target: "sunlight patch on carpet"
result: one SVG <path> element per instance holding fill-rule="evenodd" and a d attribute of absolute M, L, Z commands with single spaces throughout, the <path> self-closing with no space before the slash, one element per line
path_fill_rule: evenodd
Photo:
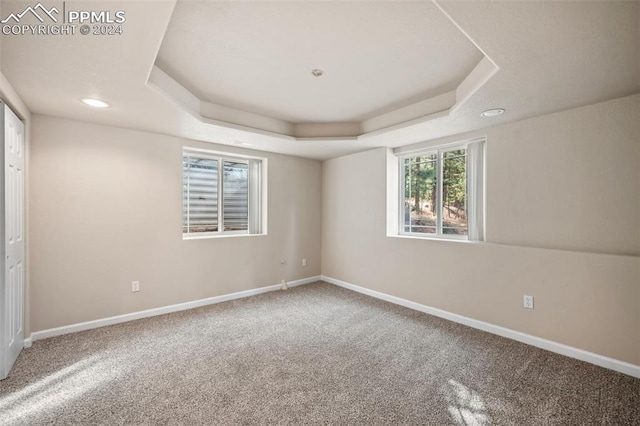
<path fill-rule="evenodd" d="M 481 426 L 490 424 L 491 420 L 486 411 L 485 404 L 481 395 L 457 381 L 450 379 L 448 382 L 449 385 L 447 397 L 449 404 L 448 410 L 456 424 L 465 425 Z"/>
<path fill-rule="evenodd" d="M 47 411 L 77 398 L 104 383 L 115 379 L 122 374 L 122 370 L 102 360 L 100 356 L 96 355 L 75 363 L 43 378 L 21 390 L 0 398 L 0 411 L 2 415 L 3 421 L 10 421 L 43 411 Z"/>

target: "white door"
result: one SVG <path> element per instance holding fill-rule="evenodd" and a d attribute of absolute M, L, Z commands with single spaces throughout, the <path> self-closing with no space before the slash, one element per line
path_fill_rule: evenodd
<path fill-rule="evenodd" d="M 0 370 L 0 379 L 5 379 L 24 345 L 24 311 L 25 251 L 24 231 L 25 205 L 24 140 L 24 125 L 14 113 L 4 104 L 0 104 L 3 110 L 4 138 L 4 203 L 2 216 L 4 220 L 4 235 L 3 278 L 0 290 L 2 302 L 2 318 L 0 322 L 2 326 L 2 352 Z"/>

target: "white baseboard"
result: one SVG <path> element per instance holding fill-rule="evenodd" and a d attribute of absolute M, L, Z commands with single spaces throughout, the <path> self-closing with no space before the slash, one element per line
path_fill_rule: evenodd
<path fill-rule="evenodd" d="M 346 282 L 326 276 L 315 276 L 286 283 L 289 287 L 293 287 L 310 283 L 321 280 L 347 289 L 458 323 L 563 355 L 626 374 L 640 379 L 640 366 L 625 362 L 517 331 L 424 305 Z M 37 340 L 135 320 L 169 313 L 181 311 L 251 296 L 281 289 L 281 283 L 269 286 L 218 296 L 142 311 L 80 323 L 34 332 L 24 340 L 24 347 L 28 348 Z"/>
<path fill-rule="evenodd" d="M 326 276 L 321 276 L 322 281 L 329 283 L 399 305 L 458 323 L 540 348 L 583 361 L 635 377 L 640 378 L 640 366 L 611 358 L 531 335 L 445 311 L 369 289 Z"/>
<path fill-rule="evenodd" d="M 106 326 L 135 320 L 169 313 L 181 311 L 223 302 L 252 296 L 281 289 L 281 283 L 269 286 L 223 295 L 178 304 L 141 311 L 116 316 L 90 321 L 34 332 L 24 340 L 24 347 L 28 349 L 35 341 L 51 337 L 82 331 Z M 306 278 L 287 282 L 288 287 L 293 287 L 321 280 L 320 275 Z"/>

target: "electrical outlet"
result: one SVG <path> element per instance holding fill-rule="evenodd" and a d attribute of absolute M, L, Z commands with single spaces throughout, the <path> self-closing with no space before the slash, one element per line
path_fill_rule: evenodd
<path fill-rule="evenodd" d="M 302 266 L 306 266 L 307 265 L 307 261 L 306 258 L 303 258 L 302 261 Z"/>
<path fill-rule="evenodd" d="M 132 282 L 131 291 L 134 292 L 139 292 L 140 290 L 140 282 L 138 281 L 134 281 Z"/>
<path fill-rule="evenodd" d="M 534 297 L 529 295 L 524 295 L 524 308 L 530 309 L 534 309 Z"/>

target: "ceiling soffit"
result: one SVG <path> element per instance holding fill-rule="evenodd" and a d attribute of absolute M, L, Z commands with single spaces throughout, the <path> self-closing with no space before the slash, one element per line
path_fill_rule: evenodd
<path fill-rule="evenodd" d="M 403 24 L 416 27 L 423 20 L 432 27 L 427 31 L 419 29 L 401 34 L 382 34 L 393 42 L 385 44 L 379 38 L 376 49 L 359 48 L 355 43 L 340 49 L 341 40 L 330 36 L 327 40 L 302 32 L 298 21 L 305 20 L 305 26 L 311 28 L 326 15 L 335 13 L 334 6 L 345 12 L 345 3 L 317 3 L 321 9 L 313 20 L 304 9 L 290 10 L 291 3 L 266 3 L 278 9 L 263 15 L 259 30 L 276 25 L 282 25 L 270 42 L 282 42 L 290 31 L 289 38 L 298 43 L 315 45 L 319 51 L 338 50 L 326 61 L 337 66 L 342 59 L 351 57 L 357 59 L 350 67 L 357 67 L 357 61 L 368 63 L 398 60 L 404 63 L 412 60 L 412 56 L 429 55 L 428 51 L 402 51 L 405 57 L 399 59 L 395 51 L 398 44 L 432 47 L 436 56 L 416 63 L 423 68 L 406 78 L 424 78 L 425 84 L 416 79 L 414 85 L 418 91 L 399 101 L 394 94 L 384 94 L 389 87 L 395 87 L 398 80 L 403 78 L 403 67 L 383 68 L 381 75 L 363 85 L 328 82 L 323 88 L 325 94 L 318 94 L 313 87 L 308 94 L 319 97 L 317 103 L 304 98 L 308 88 L 326 76 L 314 77 L 308 69 L 305 81 L 283 86 L 286 92 L 303 98 L 299 104 L 291 100 L 291 111 L 270 110 L 266 106 L 271 98 L 276 105 L 279 99 L 277 91 L 263 98 L 262 108 L 226 97 L 227 102 L 213 102 L 225 97 L 206 95 L 216 89 L 200 76 L 206 89 L 198 88 L 197 81 L 181 75 L 179 64 L 171 63 L 172 59 L 184 64 L 186 69 L 212 72 L 226 57 L 208 57 L 206 63 L 189 64 L 180 54 L 176 46 L 171 46 L 172 32 L 177 33 L 174 42 L 194 44 L 204 49 L 218 41 L 223 47 L 235 43 L 231 38 L 239 36 L 232 31 L 217 33 L 218 38 L 206 43 L 201 39 L 216 34 L 208 34 L 212 25 L 206 26 L 200 31 L 197 24 L 189 26 L 188 21 L 215 11 L 198 9 L 225 6 L 219 20 L 232 29 L 241 13 L 255 13 L 255 2 L 250 10 L 241 5 L 235 9 L 230 3 L 214 2 L 210 3 L 178 2 L 163 42 L 147 83 L 158 90 L 202 123 L 290 139 L 311 139 L 336 138 L 359 139 L 438 119 L 452 114 L 498 72 L 498 66 L 476 46 L 435 3 L 406 3 L 428 5 L 420 10 L 389 8 L 400 3 L 385 4 L 365 18 L 372 22 L 357 33 L 348 19 L 371 9 L 372 3 L 361 3 L 366 9 L 350 8 L 333 30 L 340 35 L 353 37 L 363 43 L 366 38 L 382 37 L 371 32 L 385 32 L 379 29 L 390 19 L 405 19 Z M 334 112 L 344 99 L 363 99 L 343 111 L 344 116 L 336 116 Z M 253 69 L 254 73 L 267 73 L 275 86 L 279 75 L 277 66 L 270 70 Z M 442 49 L 457 47 L 465 54 L 464 59 L 444 54 Z M 227 75 L 220 75 L 215 78 L 234 80 L 233 69 L 226 69 Z M 258 42 L 256 49 L 265 49 L 269 44 L 263 40 Z M 297 58 L 289 54 L 290 68 L 295 68 Z M 241 54 L 255 57 L 259 52 L 250 50 Z M 398 32 L 397 22 L 392 22 L 389 30 Z M 303 53 L 301 62 L 312 63 Z M 269 79 L 262 79 L 262 84 L 271 87 Z M 429 63 L 439 63 L 432 73 Z M 446 75 L 456 75 L 456 80 L 446 79 Z M 243 39 L 242 43 L 249 44 L 255 39 Z M 374 89 L 386 85 L 375 94 Z M 249 90 L 259 91 L 258 86 Z"/>

